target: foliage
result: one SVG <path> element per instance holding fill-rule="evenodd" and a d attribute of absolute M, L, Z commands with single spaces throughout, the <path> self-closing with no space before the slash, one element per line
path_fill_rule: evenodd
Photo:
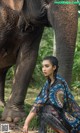
<path fill-rule="evenodd" d="M 14 75 L 14 70 L 15 66 L 12 66 L 7 73 L 6 78 L 6 82 L 7 82 L 10 81 L 8 82 L 12 81 L 12 79 Z"/>
<path fill-rule="evenodd" d="M 45 78 L 43 76 L 41 69 L 42 65 L 41 67 L 41 62 L 43 58 L 47 55 L 52 55 L 53 53 L 53 41 L 54 33 L 52 29 L 53 28 L 45 28 L 44 31 L 42 39 L 40 46 L 38 57 L 36 67 L 33 75 L 32 78 L 34 82 L 31 82 L 30 87 L 36 86 L 34 87 L 40 88 L 43 84 L 45 80 Z M 80 29 L 79 31 L 80 27 L 80 17 L 78 21 L 78 26 L 77 39 L 75 52 L 74 59 L 73 69 L 72 82 L 72 87 L 78 88 L 80 88 Z M 8 71 L 7 76 L 7 82 L 9 81 L 13 81 L 10 79 L 13 77 L 14 73 L 14 67 L 13 67 Z M 80 90 L 80 89 L 77 89 L 79 90 Z M 78 91 L 77 93 L 79 93 Z"/>
<path fill-rule="evenodd" d="M 44 32 L 40 47 L 39 54 L 37 61 L 36 67 L 33 75 L 33 79 L 35 79 L 35 83 L 40 86 L 43 82 L 44 84 L 44 79 L 43 75 L 41 71 L 41 62 L 43 58 L 47 55 L 52 55 L 53 53 L 53 37 L 54 35 L 52 29 L 49 29 L 45 28 L 45 32 Z M 80 29 L 79 31 L 80 27 L 80 19 L 79 17 L 78 23 L 78 27 L 77 38 L 75 51 L 74 60 L 73 68 L 72 81 L 72 85 L 77 87 L 80 88 L 80 72 L 79 74 L 80 70 Z"/>
<path fill-rule="evenodd" d="M 78 87 L 79 89 L 80 87 L 80 17 L 78 21 L 78 26 L 77 39 L 75 53 L 74 58 L 73 71 L 73 77 L 72 75 L 73 79 L 72 80 L 74 84 L 73 85 Z"/>
<path fill-rule="evenodd" d="M 43 58 L 47 55 L 52 55 L 53 53 L 53 36 L 54 36 L 53 32 L 51 28 L 45 28 L 44 32 L 40 46 L 39 55 L 37 61 L 36 67 L 33 75 L 33 81 L 35 81 L 31 83 L 30 86 L 27 96 L 25 100 L 25 108 L 26 114 L 28 114 L 30 109 L 31 109 L 31 105 L 32 105 L 35 98 L 40 90 L 41 85 L 43 84 L 45 79 L 44 78 L 41 71 L 41 62 Z M 72 85 L 74 88 L 73 93 L 75 96 L 75 97 L 77 101 L 77 96 L 80 95 L 80 88 L 79 90 L 80 86 L 80 18 L 79 18 L 77 38 L 75 53 L 74 58 L 73 73 Z M 5 91 L 6 101 L 9 96 L 11 92 L 11 85 L 10 83 L 12 82 L 12 78 L 14 74 L 14 67 L 10 67 L 12 68 L 8 71 L 6 79 L 7 79 L 6 82 L 6 93 Z M 30 127 L 31 128 L 37 128 L 37 121 L 38 120 L 34 119 L 31 124 Z M 1 114 L 3 110 L 4 109 L 0 108 L 0 117 L 1 115 Z M 24 121 L 21 121 L 19 124 L 23 125 Z M 79 97 L 79 101 L 80 103 L 80 99 Z"/>
<path fill-rule="evenodd" d="M 50 28 L 45 28 L 44 31 L 42 39 L 40 46 L 39 53 L 36 66 L 33 76 L 33 78 L 34 78 L 36 82 L 35 81 L 36 85 L 38 85 L 39 86 L 44 83 L 44 79 L 41 69 L 41 62 L 45 56 L 52 55 L 53 53 L 53 35 L 54 37 L 53 30 Z"/>

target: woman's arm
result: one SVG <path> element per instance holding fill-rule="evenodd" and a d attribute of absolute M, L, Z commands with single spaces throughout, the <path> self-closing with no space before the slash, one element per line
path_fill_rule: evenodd
<path fill-rule="evenodd" d="M 28 133 L 28 129 L 30 122 L 33 118 L 34 117 L 36 116 L 40 109 L 40 107 L 44 106 L 44 104 L 46 100 L 45 98 L 44 100 L 45 92 L 46 91 L 44 91 L 47 86 L 48 82 L 46 82 L 43 87 L 36 99 L 35 102 L 35 103 L 32 108 L 29 114 L 26 119 L 23 127 L 23 131 L 24 133 Z"/>
<path fill-rule="evenodd" d="M 28 129 L 30 121 L 31 121 L 36 114 L 35 112 L 31 112 L 30 110 L 30 112 L 26 119 L 23 127 L 23 131 L 24 133 L 28 133 Z"/>
<path fill-rule="evenodd" d="M 26 119 L 23 127 L 23 131 L 24 133 L 28 133 L 28 128 L 31 121 L 37 114 L 37 113 L 39 110 L 39 108 L 43 105 L 41 104 L 34 104 L 31 110 Z"/>

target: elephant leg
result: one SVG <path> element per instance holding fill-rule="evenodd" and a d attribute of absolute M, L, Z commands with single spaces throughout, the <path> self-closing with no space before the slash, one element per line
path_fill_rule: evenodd
<path fill-rule="evenodd" d="M 2 119 L 7 121 L 11 121 L 16 122 L 20 120 L 21 118 L 25 117 L 24 104 L 24 100 L 27 92 L 27 88 L 28 86 L 33 72 L 36 62 L 37 59 L 39 46 L 43 31 L 43 27 L 42 29 L 36 28 L 34 31 L 27 36 L 24 37 L 25 42 L 24 43 L 20 49 L 17 60 L 16 67 L 15 75 L 14 77 L 12 89 L 12 93 L 7 103 L 3 113 L 2 115 Z"/>
<path fill-rule="evenodd" d="M 0 106 L 4 106 L 5 105 L 4 94 L 5 81 L 6 74 L 8 70 L 8 68 L 3 68 L 5 69 L 0 69 Z"/>
<path fill-rule="evenodd" d="M 78 17 L 77 12 L 78 14 L 77 7 L 76 5 L 56 5 L 52 3 L 51 3 L 48 10 L 48 18 L 51 24 L 55 31 L 55 38 L 56 42 L 54 43 L 56 43 L 55 48 L 56 46 L 56 55 L 59 61 L 59 73 L 65 78 L 69 85 L 70 85 L 71 81 L 72 70 L 74 55 L 75 45 L 76 41 L 77 29 Z"/>

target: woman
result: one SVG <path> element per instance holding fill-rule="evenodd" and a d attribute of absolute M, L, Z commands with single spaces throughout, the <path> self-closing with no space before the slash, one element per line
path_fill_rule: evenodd
<path fill-rule="evenodd" d="M 52 56 L 48 56 L 44 58 L 42 64 L 42 71 L 44 75 L 47 79 L 47 80 L 42 89 L 40 93 L 37 97 L 33 106 L 29 114 L 26 119 L 24 124 L 23 131 L 24 133 L 28 133 L 28 127 L 30 122 L 34 116 L 38 115 L 40 119 L 40 124 L 39 133 L 46 133 L 46 125 L 50 125 L 56 132 L 61 133 L 80 133 L 80 108 L 74 100 L 74 99 L 70 91 L 66 82 L 61 76 L 57 75 L 58 67 L 58 61 L 56 57 Z"/>

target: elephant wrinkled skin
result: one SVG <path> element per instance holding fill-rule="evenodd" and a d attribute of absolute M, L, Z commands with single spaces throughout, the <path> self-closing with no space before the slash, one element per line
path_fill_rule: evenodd
<path fill-rule="evenodd" d="M 77 29 L 77 5 L 55 5 L 53 0 L 1 0 L 0 3 L 0 104 L 3 105 L 5 104 L 4 97 L 4 90 L 5 80 L 6 74 L 8 70 L 12 65 L 16 64 L 13 82 L 12 87 L 12 91 L 2 114 L 2 119 L 4 120 L 16 122 L 21 118 L 25 117 L 24 104 L 24 100 L 27 92 L 27 88 L 29 84 L 37 59 L 39 46 L 41 39 L 44 27 L 45 26 L 51 26 L 54 28 L 56 37 L 56 48 L 57 50 L 56 55 L 60 61 L 60 72 L 68 82 L 71 80 L 71 76 L 73 60 L 75 45 Z"/>

